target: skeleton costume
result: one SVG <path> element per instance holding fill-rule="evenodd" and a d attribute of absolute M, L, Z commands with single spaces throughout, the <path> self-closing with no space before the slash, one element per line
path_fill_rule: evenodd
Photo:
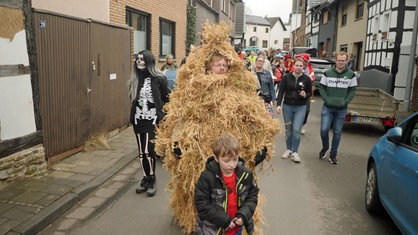
<path fill-rule="evenodd" d="M 155 163 L 156 155 L 154 150 L 155 146 L 155 127 L 164 116 L 163 109 L 163 105 L 168 102 L 168 96 L 169 92 L 167 79 L 155 66 L 155 59 L 153 55 L 150 51 L 145 50 L 138 53 L 135 63 L 136 65 L 130 80 L 129 81 L 129 92 L 132 103 L 130 119 L 132 123 L 138 146 L 139 154 L 139 158 L 142 168 L 144 176 L 139 186 L 136 190 L 137 193 L 142 193 L 146 191 L 149 196 L 154 196 L 156 192 Z"/>

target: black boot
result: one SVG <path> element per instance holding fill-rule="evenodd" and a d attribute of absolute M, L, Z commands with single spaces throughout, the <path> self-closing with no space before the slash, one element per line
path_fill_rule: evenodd
<path fill-rule="evenodd" d="M 136 193 L 139 194 L 143 193 L 143 192 L 147 191 L 148 187 L 149 187 L 150 177 L 151 176 L 144 176 L 142 180 L 141 181 L 140 185 L 136 189 Z"/>
<path fill-rule="evenodd" d="M 147 190 L 147 195 L 151 197 L 151 196 L 155 196 L 156 192 L 156 180 L 155 175 L 151 176 L 150 177 L 149 182 Z"/>

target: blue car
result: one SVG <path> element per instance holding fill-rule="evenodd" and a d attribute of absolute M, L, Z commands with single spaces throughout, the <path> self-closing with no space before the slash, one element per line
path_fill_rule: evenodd
<path fill-rule="evenodd" d="M 403 234 L 418 234 L 418 111 L 403 121 L 398 125 L 390 130 L 377 141 L 369 155 L 367 166 L 367 179 L 365 193 L 365 204 L 367 211 L 373 214 L 381 212 L 383 207 L 386 210 Z"/>

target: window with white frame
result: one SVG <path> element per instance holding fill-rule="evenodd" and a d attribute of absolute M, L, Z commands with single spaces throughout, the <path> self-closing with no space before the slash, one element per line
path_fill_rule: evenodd
<path fill-rule="evenodd" d="M 389 28 L 390 12 L 385 12 L 381 17 L 381 28 L 380 26 L 381 32 L 381 39 L 387 39 L 389 35 Z"/>
<path fill-rule="evenodd" d="M 257 32 L 257 27 L 253 27 L 253 32 Z"/>
<path fill-rule="evenodd" d="M 262 46 L 263 48 L 267 48 L 268 46 L 268 41 L 266 40 L 262 40 Z"/>
<path fill-rule="evenodd" d="M 348 51 L 348 47 L 347 44 L 342 44 L 344 45 L 340 45 L 340 51 L 348 52 L 346 51 Z"/>
<path fill-rule="evenodd" d="M 372 40 L 375 41 L 377 40 L 377 37 L 379 29 L 379 17 L 377 16 L 372 19 Z"/>
<path fill-rule="evenodd" d="M 269 28 L 265 28 L 265 33 L 268 33 L 269 32 Z"/>
<path fill-rule="evenodd" d="M 134 53 L 138 53 L 138 52 L 146 49 L 150 50 L 150 15 L 127 7 L 126 12 L 126 24 L 133 28 L 134 30 L 133 34 L 134 36 Z"/>
<path fill-rule="evenodd" d="M 171 21 L 170 21 L 160 18 L 160 52 L 159 54 L 160 58 L 165 58 L 167 55 L 171 54 L 175 57 L 174 53 L 175 37 L 175 23 Z"/>

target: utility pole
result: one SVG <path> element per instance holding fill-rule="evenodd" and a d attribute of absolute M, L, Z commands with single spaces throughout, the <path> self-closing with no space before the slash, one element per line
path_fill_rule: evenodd
<path fill-rule="evenodd" d="M 418 7 L 418 0 L 416 2 L 415 14 L 414 25 L 411 43 L 411 53 L 410 53 L 408 69 L 407 74 L 407 81 L 404 99 L 403 111 L 408 113 L 410 104 L 411 96 L 411 90 L 413 78 L 413 73 L 415 58 L 417 39 L 418 23 L 418 11 L 417 13 Z"/>

